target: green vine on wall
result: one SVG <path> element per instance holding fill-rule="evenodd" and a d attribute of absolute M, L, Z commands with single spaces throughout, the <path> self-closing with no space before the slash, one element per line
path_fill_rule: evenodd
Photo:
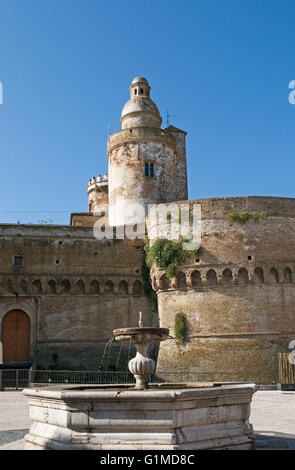
<path fill-rule="evenodd" d="M 151 247 L 146 239 L 145 247 L 146 259 L 146 266 L 150 268 L 154 262 L 158 267 L 165 269 L 166 274 L 168 278 L 172 278 L 175 274 L 176 268 L 188 257 L 193 256 L 200 255 L 201 251 L 201 247 L 195 250 L 183 250 L 183 243 L 185 240 L 181 238 L 180 241 L 177 242 L 165 239 L 157 239 Z"/>
<path fill-rule="evenodd" d="M 230 212 L 225 214 L 225 218 L 227 222 L 231 224 L 234 223 L 244 224 L 250 220 L 251 219 L 253 219 L 256 223 L 260 222 L 261 219 L 265 219 L 268 215 L 266 210 L 262 210 L 264 211 L 253 212 L 251 213 L 246 211 L 234 212 Z"/>
<path fill-rule="evenodd" d="M 175 315 L 174 324 L 174 335 L 176 340 L 179 345 L 183 345 L 185 343 L 187 336 L 187 330 L 188 332 L 187 326 L 187 322 L 185 314 L 182 312 L 180 312 Z"/>
<path fill-rule="evenodd" d="M 143 288 L 144 294 L 152 300 L 153 306 L 155 312 L 158 312 L 158 301 L 156 292 L 153 290 L 150 278 L 150 269 L 147 265 L 146 263 L 146 259 L 144 258 L 142 265 L 142 270 Z"/>

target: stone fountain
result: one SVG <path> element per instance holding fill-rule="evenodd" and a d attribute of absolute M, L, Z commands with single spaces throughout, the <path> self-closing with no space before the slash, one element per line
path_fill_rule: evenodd
<path fill-rule="evenodd" d="M 25 389 L 23 393 L 28 397 L 32 422 L 29 432 L 25 437 L 24 449 L 35 450 L 59 449 L 64 450 L 186 450 L 215 449 L 253 449 L 255 446 L 252 426 L 249 424 L 250 404 L 255 388 L 255 384 L 173 383 L 148 384 L 148 378 L 155 368 L 155 362 L 147 356 L 148 345 L 152 342 L 159 342 L 169 338 L 169 330 L 164 328 L 143 327 L 141 314 L 139 327 L 117 329 L 112 332 L 117 341 L 130 342 L 136 346 L 137 355 L 129 361 L 129 369 L 136 379 L 136 384 L 100 385 L 70 385 Z"/>

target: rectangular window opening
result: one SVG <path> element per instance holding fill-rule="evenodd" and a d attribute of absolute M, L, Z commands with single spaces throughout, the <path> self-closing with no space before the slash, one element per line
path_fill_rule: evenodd
<path fill-rule="evenodd" d="M 14 266 L 22 266 L 23 264 L 23 260 L 22 256 L 15 256 L 14 259 Z"/>
<path fill-rule="evenodd" d="M 150 176 L 153 177 L 154 177 L 154 165 L 152 162 L 150 165 Z"/>
<path fill-rule="evenodd" d="M 155 176 L 155 172 L 154 163 L 145 163 L 145 177 L 153 177 Z"/>

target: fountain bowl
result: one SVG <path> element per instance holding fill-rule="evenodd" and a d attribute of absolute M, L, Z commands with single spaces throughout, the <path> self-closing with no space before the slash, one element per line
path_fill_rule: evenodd
<path fill-rule="evenodd" d="M 155 327 L 129 327 L 127 328 L 121 328 L 113 330 L 113 335 L 116 341 L 127 342 L 131 341 L 132 344 L 148 344 L 154 342 L 159 342 L 169 338 L 169 329 L 165 328 Z"/>

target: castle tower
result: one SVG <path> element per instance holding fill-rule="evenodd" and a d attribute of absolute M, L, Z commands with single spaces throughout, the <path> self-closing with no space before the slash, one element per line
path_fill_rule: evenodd
<path fill-rule="evenodd" d="M 94 177 L 89 180 L 87 191 L 88 195 L 89 207 L 89 212 L 93 213 L 97 213 L 101 214 L 103 212 L 106 214 L 108 211 L 108 176 L 105 174 L 102 178 L 100 174 L 97 178 Z"/>
<path fill-rule="evenodd" d="M 148 81 L 142 77 L 136 77 L 132 82 L 130 88 L 130 98 L 123 108 L 120 123 L 122 129 L 108 137 L 109 190 L 109 225 L 121 225 L 143 221 L 147 212 L 148 204 L 155 204 L 187 199 L 185 140 L 186 133 L 171 126 L 167 129 L 160 129 L 162 120 L 157 107 L 150 97 L 150 87 Z M 143 212 L 137 212 L 138 205 L 143 208 Z M 133 212 L 134 218 L 130 217 Z"/>

